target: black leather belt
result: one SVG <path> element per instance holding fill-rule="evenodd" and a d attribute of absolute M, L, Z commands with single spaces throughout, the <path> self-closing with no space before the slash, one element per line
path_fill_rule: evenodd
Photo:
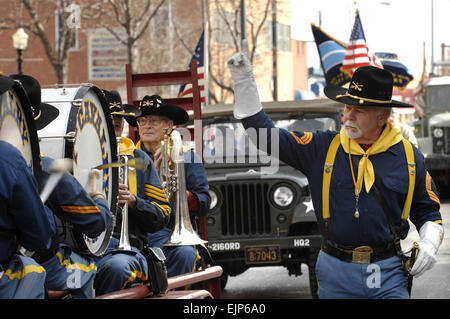
<path fill-rule="evenodd" d="M 142 239 L 134 238 L 136 237 L 131 237 L 130 239 L 129 237 L 130 245 L 132 246 L 138 249 L 138 250 L 142 250 L 143 249 L 145 244 L 143 240 Z"/>
<path fill-rule="evenodd" d="M 41 249 L 37 251 L 36 251 L 33 256 L 32 256 L 35 261 L 36 259 L 36 262 L 41 263 L 48 261 L 51 258 L 56 254 L 56 250 L 54 249 Z"/>
<path fill-rule="evenodd" d="M 1 269 L 0 270 L 1 271 L 5 271 L 7 270 L 10 263 L 12 257 L 9 258 L 1 261 L 0 262 L 0 268 L 3 268 Z"/>
<path fill-rule="evenodd" d="M 384 248 L 373 248 L 369 246 L 364 246 L 356 247 L 352 249 L 344 249 L 336 247 L 331 245 L 327 242 L 322 243 L 322 250 L 328 254 L 341 260 L 342 261 L 363 264 L 369 264 L 378 261 L 386 259 L 397 255 L 395 248 L 392 244 Z"/>

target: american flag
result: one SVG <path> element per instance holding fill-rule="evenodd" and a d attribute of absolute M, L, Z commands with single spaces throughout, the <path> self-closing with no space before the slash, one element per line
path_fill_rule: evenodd
<path fill-rule="evenodd" d="M 356 11 L 355 21 L 350 38 L 350 42 L 346 49 L 345 56 L 341 69 L 344 73 L 345 72 L 350 75 L 353 75 L 354 70 L 362 66 L 367 66 L 372 65 L 381 68 L 383 68 L 382 64 L 374 54 L 370 52 L 366 44 L 366 41 L 361 21 L 359 14 L 359 11 Z"/>
<path fill-rule="evenodd" d="M 198 83 L 200 91 L 201 103 L 204 107 L 205 99 L 205 77 L 204 54 L 204 31 L 202 34 L 198 42 L 193 55 L 189 64 L 189 69 L 193 60 L 197 61 Z M 179 90 L 178 97 L 185 97 L 192 94 L 192 84 L 182 84 Z"/>
<path fill-rule="evenodd" d="M 341 86 L 348 82 L 350 82 L 351 78 L 348 74 L 340 70 L 344 58 L 347 45 L 339 41 L 326 33 L 319 27 L 312 23 L 311 25 L 312 31 L 316 44 L 321 62 L 321 66 L 325 76 L 326 84 L 331 85 Z"/>

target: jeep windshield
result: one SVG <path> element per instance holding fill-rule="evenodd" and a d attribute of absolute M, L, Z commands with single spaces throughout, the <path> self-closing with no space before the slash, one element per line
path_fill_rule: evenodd
<path fill-rule="evenodd" d="M 269 162 L 270 158 L 265 151 L 267 149 L 261 146 L 259 151 L 253 142 L 255 140 L 256 130 L 250 130 L 246 131 L 240 121 L 233 118 L 218 118 L 204 121 L 203 134 L 204 147 L 203 151 L 205 164 L 221 164 L 225 163 L 244 164 L 256 164 L 263 165 Z M 323 114 L 303 114 L 292 116 L 285 114 L 269 114 L 276 127 L 283 128 L 291 131 L 314 132 L 318 130 L 337 130 L 338 123 L 335 118 L 326 116 Z"/>

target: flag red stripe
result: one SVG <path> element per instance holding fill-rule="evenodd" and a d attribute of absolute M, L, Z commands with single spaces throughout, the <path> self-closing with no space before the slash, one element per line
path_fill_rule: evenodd
<path fill-rule="evenodd" d="M 343 69 L 347 69 L 351 70 L 355 68 L 358 68 L 362 66 L 369 66 L 372 64 L 368 63 L 362 63 L 360 64 L 356 64 L 344 66 L 340 67 Z"/>
<path fill-rule="evenodd" d="M 350 60 L 358 58 L 362 58 L 367 57 L 368 60 L 369 58 L 367 54 L 356 54 L 354 55 L 347 56 L 343 59 L 346 60 Z"/>
<path fill-rule="evenodd" d="M 184 96 L 188 94 L 192 94 L 193 90 L 191 86 L 189 85 L 190 87 L 184 91 L 182 95 Z M 199 87 L 200 91 L 204 91 L 204 85 L 200 85 Z"/>
<path fill-rule="evenodd" d="M 366 48 L 367 48 L 366 45 L 362 44 L 358 44 L 356 45 L 351 45 L 347 46 L 347 50 L 361 49 Z"/>

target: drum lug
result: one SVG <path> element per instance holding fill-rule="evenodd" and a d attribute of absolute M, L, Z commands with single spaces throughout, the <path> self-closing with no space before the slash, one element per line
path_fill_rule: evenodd
<path fill-rule="evenodd" d="M 83 99 L 77 99 L 72 101 L 72 105 L 77 107 L 81 107 L 81 105 L 83 101 Z"/>
<path fill-rule="evenodd" d="M 62 138 L 67 140 L 67 142 L 75 143 L 75 138 L 76 132 L 74 131 L 70 131 L 72 132 L 68 132 L 66 135 L 56 136 L 48 136 L 40 137 L 38 138 L 39 142 L 46 139 L 53 139 Z"/>
<path fill-rule="evenodd" d="M 76 132 L 74 131 L 73 131 L 66 133 L 67 134 L 63 137 L 69 142 L 73 143 L 75 142 L 75 138 Z"/>

